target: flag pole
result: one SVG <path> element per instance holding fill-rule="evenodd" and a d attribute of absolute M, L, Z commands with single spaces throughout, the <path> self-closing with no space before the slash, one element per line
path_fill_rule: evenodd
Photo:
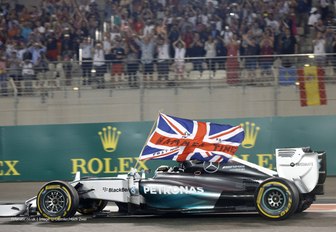
<path fill-rule="evenodd" d="M 137 161 L 134 166 L 134 170 L 136 168 L 138 164 L 140 159 L 140 155 L 141 155 L 149 139 L 153 132 L 155 127 L 157 124 L 159 117 L 159 116 L 161 113 L 161 111 L 159 111 L 157 118 L 153 124 L 148 136 L 147 137 L 146 142 L 145 142 L 143 147 L 142 148 L 141 153 L 140 151 L 139 158 L 138 157 Z"/>

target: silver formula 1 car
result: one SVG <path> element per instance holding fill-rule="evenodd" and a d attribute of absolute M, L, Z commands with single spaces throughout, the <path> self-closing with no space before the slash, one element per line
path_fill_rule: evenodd
<path fill-rule="evenodd" d="M 104 178 L 95 178 L 91 177 L 81 178 L 78 172 L 73 182 L 53 181 L 45 184 L 34 198 L 28 200 L 23 204 L 8 204 L 0 205 L 0 216 L 22 216 L 39 215 L 53 221 L 73 217 L 78 212 L 85 215 L 96 214 L 102 211 L 108 202 L 114 202 L 119 208 L 119 214 L 138 214 L 191 214 L 231 212 L 257 212 L 262 216 L 269 219 L 286 219 L 294 213 L 304 211 L 314 202 L 316 195 L 323 194 L 323 186 L 326 176 L 326 154 L 322 152 L 315 152 L 308 148 L 287 148 L 285 149 L 276 149 L 276 160 L 277 172 L 273 171 L 235 157 L 225 164 L 194 161 L 185 161 L 175 167 L 161 166 L 156 169 L 153 178 L 144 178 L 145 173 L 133 170 L 127 175 L 120 175 L 116 177 Z"/>

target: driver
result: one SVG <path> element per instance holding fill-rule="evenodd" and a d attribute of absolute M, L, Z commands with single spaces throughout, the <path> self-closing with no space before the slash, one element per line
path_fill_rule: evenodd
<path fill-rule="evenodd" d="M 196 166 L 197 164 L 201 164 L 202 162 L 203 161 L 195 160 L 187 160 L 180 163 L 180 168 L 184 170 L 188 169 L 188 168 Z"/>

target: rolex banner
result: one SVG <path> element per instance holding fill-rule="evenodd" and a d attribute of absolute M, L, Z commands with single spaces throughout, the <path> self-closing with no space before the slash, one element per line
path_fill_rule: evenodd
<path fill-rule="evenodd" d="M 315 66 L 308 66 L 298 70 L 299 78 L 300 96 L 301 102 L 301 106 L 327 105 L 327 102 L 326 93 L 324 81 L 324 73 L 323 69 Z"/>
<path fill-rule="evenodd" d="M 175 166 L 179 165 L 176 161 L 158 160 L 139 160 L 139 155 L 151 130 L 153 122 L 112 122 L 108 123 L 26 126 L 16 126 L 0 127 L 0 181 L 47 181 L 56 179 L 67 180 L 72 180 L 76 172 L 80 171 L 82 176 L 96 176 L 105 177 L 128 173 L 133 166 L 140 170 L 152 170 L 148 175 L 152 175 L 157 167 L 164 164 Z M 275 169 L 275 161 L 274 152 L 275 148 L 288 147 L 304 147 L 308 146 L 317 151 L 327 151 L 328 175 L 336 175 L 336 157 L 334 153 L 336 149 L 336 116 L 310 116 L 308 117 L 286 117 L 250 118 L 207 120 L 201 120 L 221 124 L 239 125 L 244 129 L 245 137 L 238 150 L 236 156 L 270 169 Z"/>

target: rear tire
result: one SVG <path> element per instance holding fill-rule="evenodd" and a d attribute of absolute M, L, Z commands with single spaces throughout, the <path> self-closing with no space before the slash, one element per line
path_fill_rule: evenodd
<path fill-rule="evenodd" d="M 277 220 L 282 220 L 287 218 L 293 214 L 297 210 L 300 198 L 298 190 L 296 186 L 291 182 L 285 179 L 279 178 L 272 178 L 266 180 L 260 184 L 256 191 L 255 198 L 256 207 L 259 214 L 268 219 Z"/>
<path fill-rule="evenodd" d="M 53 181 L 44 185 L 40 190 L 37 195 L 37 207 L 38 211 L 43 217 L 48 219 L 52 221 L 56 221 L 65 218 L 69 218 L 75 215 L 79 202 L 78 194 L 74 187 L 69 184 L 69 183 L 61 181 Z"/>

